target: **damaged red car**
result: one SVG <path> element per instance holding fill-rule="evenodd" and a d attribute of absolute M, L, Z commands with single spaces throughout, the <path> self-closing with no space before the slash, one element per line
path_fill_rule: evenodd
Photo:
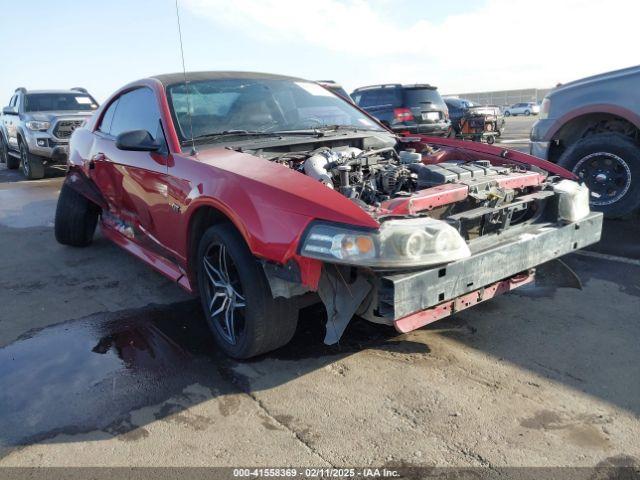
<path fill-rule="evenodd" d="M 134 82 L 117 91 L 71 139 L 68 172 L 56 207 L 55 234 L 60 244 L 89 246 L 98 222 L 104 235 L 193 294 L 197 293 L 218 346 L 233 358 L 247 358 L 284 346 L 294 335 L 301 306 L 323 302 L 327 312 L 326 343 L 336 343 L 353 315 L 407 332 L 533 280 L 538 265 L 600 240 L 602 214 L 589 211 L 589 193 L 570 173 L 554 164 L 517 152 L 473 142 L 395 134 L 360 109 L 314 82 L 276 75 L 230 72 L 202 72 L 162 75 Z"/>

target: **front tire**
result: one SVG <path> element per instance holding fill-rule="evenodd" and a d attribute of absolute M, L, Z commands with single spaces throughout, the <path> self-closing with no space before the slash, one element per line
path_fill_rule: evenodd
<path fill-rule="evenodd" d="M 528 110 L 525 110 L 524 115 L 526 116 L 530 116 L 531 114 L 532 113 Z"/>
<path fill-rule="evenodd" d="M 557 164 L 575 173 L 590 189 L 590 204 L 593 209 L 603 212 L 607 218 L 627 218 L 640 207 L 640 146 L 628 137 L 615 133 L 603 133 L 584 138 L 571 145 L 561 156 Z"/>
<path fill-rule="evenodd" d="M 217 345 L 229 356 L 236 359 L 247 359 L 276 349 L 291 341 L 297 325 L 298 309 L 291 301 L 281 298 L 273 298 L 269 285 L 263 270 L 246 245 L 242 237 L 230 223 L 211 226 L 204 234 L 200 241 L 197 255 L 198 275 L 198 286 L 204 313 Z"/>
<path fill-rule="evenodd" d="M 508 110 L 504 112 L 504 116 L 507 117 L 511 116 L 510 110 L 509 112 Z"/>
<path fill-rule="evenodd" d="M 45 175 L 43 160 L 39 157 L 30 153 L 27 144 L 21 140 L 19 144 L 20 156 L 20 162 L 24 176 L 29 180 L 42 179 Z"/>
<path fill-rule="evenodd" d="M 79 247 L 84 247 L 91 244 L 95 231 L 99 213 L 99 208 L 82 195 L 65 183 L 62 187 L 58 200 L 55 218 L 55 236 L 57 241 L 62 244 Z"/>

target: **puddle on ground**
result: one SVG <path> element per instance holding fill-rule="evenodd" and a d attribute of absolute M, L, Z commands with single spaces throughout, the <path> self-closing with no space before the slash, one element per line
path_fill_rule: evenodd
<path fill-rule="evenodd" d="M 146 406 L 159 404 L 176 395 L 183 397 L 185 388 L 196 384 L 207 393 L 190 402 L 198 403 L 213 397 L 246 390 L 245 383 L 229 375 L 239 366 L 216 349 L 197 300 L 165 306 L 154 306 L 112 313 L 102 313 L 29 332 L 0 350 L 0 448 L 0 458 L 7 447 L 27 444 L 51 438 L 58 434 L 74 434 L 98 430 L 113 434 L 124 435 L 140 427 L 129 422 L 129 412 Z M 296 375 L 324 367 L 349 354 L 366 349 L 381 349 L 399 353 L 429 353 L 426 345 L 403 340 L 393 329 L 370 324 L 361 320 L 353 320 L 339 345 L 324 346 L 324 310 L 311 308 L 302 311 L 298 330 L 290 344 L 279 350 L 253 360 L 253 364 L 265 362 L 263 383 L 272 387 L 291 379 L 284 378 L 277 364 L 268 364 L 269 360 L 296 360 Z M 274 368 L 274 375 L 270 375 L 269 368 Z"/>
<path fill-rule="evenodd" d="M 226 360 L 215 351 L 197 302 L 189 301 L 166 307 L 154 307 L 96 315 L 31 332 L 0 350 L 0 442 L 13 445 L 46 437 L 56 433 L 75 433 L 105 428 L 133 409 L 160 402 L 195 382 L 215 388 L 215 363 Z"/>

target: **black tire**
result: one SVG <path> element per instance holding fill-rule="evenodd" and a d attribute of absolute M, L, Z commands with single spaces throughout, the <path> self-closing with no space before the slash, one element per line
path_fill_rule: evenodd
<path fill-rule="evenodd" d="M 494 144 L 495 142 L 495 137 L 490 135 L 486 137 L 486 143 L 490 145 Z"/>
<path fill-rule="evenodd" d="M 62 187 L 57 204 L 55 219 L 55 238 L 61 244 L 79 247 L 89 246 L 92 242 L 99 214 L 99 208 L 85 197 L 65 183 Z"/>
<path fill-rule="evenodd" d="M 42 179 L 45 174 L 44 164 L 41 158 L 30 153 L 27 144 L 21 140 L 19 142 L 20 158 L 20 162 L 24 176 L 29 180 Z"/>
<path fill-rule="evenodd" d="M 0 131 L 0 164 L 5 163 L 6 165 L 7 161 L 8 153 L 8 148 L 4 140 L 3 136 Z"/>
<path fill-rule="evenodd" d="M 508 110 L 504 112 L 504 116 L 507 117 L 511 116 L 511 114 Z"/>
<path fill-rule="evenodd" d="M 294 335 L 297 324 L 298 310 L 294 303 L 282 298 L 273 298 L 263 269 L 249 250 L 242 237 L 231 224 L 224 223 L 212 226 L 204 234 L 200 241 L 197 254 L 198 278 L 198 286 L 204 313 L 217 345 L 229 356 L 236 359 L 247 359 L 276 349 L 288 343 Z M 225 322 L 229 310 L 230 322 Z M 229 333 L 228 324 L 234 332 Z M 224 257 L 224 264 L 219 258 Z M 212 301 L 213 296 L 219 299 Z M 205 258 L 209 263 L 205 265 Z M 226 305 L 226 309 L 219 311 Z"/>
<path fill-rule="evenodd" d="M 617 133 L 604 133 L 583 138 L 567 148 L 558 161 L 559 165 L 571 171 L 580 177 L 591 190 L 591 208 L 604 213 L 607 218 L 627 218 L 640 207 L 640 146 L 628 137 Z"/>
<path fill-rule="evenodd" d="M 524 115 L 526 116 L 530 116 L 531 114 L 530 110 L 525 110 Z"/>
<path fill-rule="evenodd" d="M 0 163 L 5 163 L 8 169 L 14 170 L 18 168 L 19 164 L 19 159 L 9 155 L 9 148 L 4 138 L 4 136 L 0 135 Z"/>

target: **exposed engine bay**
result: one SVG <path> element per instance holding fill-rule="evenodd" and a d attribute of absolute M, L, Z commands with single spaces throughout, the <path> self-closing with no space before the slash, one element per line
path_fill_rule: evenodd
<path fill-rule="evenodd" d="M 552 184 L 558 179 L 539 169 L 528 169 L 518 163 L 494 165 L 488 160 L 466 159 L 429 163 L 435 151 L 419 152 L 411 148 L 399 149 L 399 144 L 386 143 L 360 148 L 350 145 L 327 146 L 286 152 L 262 150 L 251 152 L 310 177 L 350 199 L 381 221 L 393 217 L 424 215 L 439 219 L 448 219 L 467 240 L 509 227 L 514 224 L 533 219 L 543 211 L 540 204 L 553 194 Z"/>
<path fill-rule="evenodd" d="M 410 168 L 410 164 L 418 164 L 421 160 L 421 154 L 402 151 L 398 154 L 393 146 L 366 150 L 349 146 L 328 147 L 324 146 L 311 151 L 279 156 L 274 160 L 306 175 L 341 193 L 350 199 L 369 205 L 378 205 L 382 202 L 398 196 L 408 196 L 418 188 L 418 175 Z"/>
<path fill-rule="evenodd" d="M 484 155 L 477 150 L 430 145 L 410 140 L 361 142 L 350 140 L 335 142 L 320 140 L 303 146 L 295 143 L 242 151 L 264 158 L 305 175 L 352 200 L 381 224 L 375 232 L 350 229 L 347 225 L 313 222 L 301 240 L 300 255 L 326 262 L 316 291 L 329 313 L 325 343 L 336 343 L 354 313 L 372 322 L 394 324 L 401 331 L 407 331 L 534 280 L 534 266 L 580 247 L 585 236 L 597 238 L 599 219 L 589 214 L 588 189 L 574 181 L 560 178 L 530 164 L 509 160 L 508 154 Z M 266 270 L 274 296 L 292 297 L 301 294 L 299 286 L 274 272 Z M 524 240 L 534 251 L 523 248 Z"/>

